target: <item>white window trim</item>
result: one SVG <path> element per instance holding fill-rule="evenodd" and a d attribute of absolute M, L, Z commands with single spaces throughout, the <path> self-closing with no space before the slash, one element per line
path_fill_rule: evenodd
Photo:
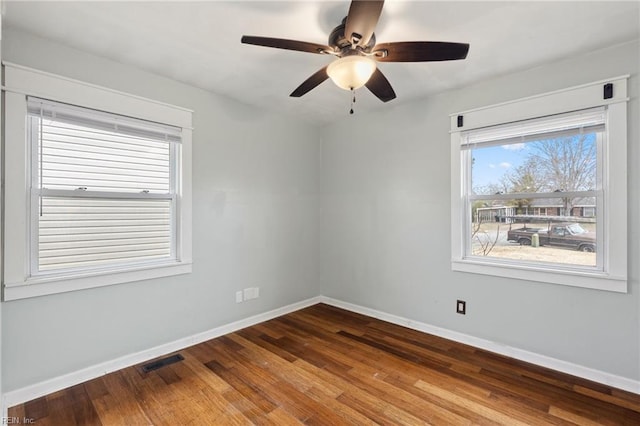
<path fill-rule="evenodd" d="M 4 62 L 5 92 L 4 127 L 3 141 L 5 149 L 3 163 L 5 168 L 4 187 L 3 296 L 6 301 L 103 286 L 190 273 L 192 268 L 192 111 L 178 107 L 10 63 Z M 179 219 L 177 225 L 177 261 L 152 266 L 148 265 L 129 268 L 116 268 L 106 271 L 97 271 L 38 277 L 29 277 L 29 162 L 26 137 L 26 95 L 33 96 L 175 126 L 182 128 L 181 168 L 182 172 L 178 194 Z"/>
<path fill-rule="evenodd" d="M 451 132 L 451 229 L 452 247 L 451 258 L 452 270 L 457 271 L 603 290 L 626 293 L 628 289 L 627 280 L 627 100 L 627 80 L 630 76 L 627 75 L 481 108 L 450 114 Z M 469 130 L 606 105 L 608 109 L 607 124 L 607 164 L 604 179 L 608 182 L 604 196 L 604 248 L 604 272 L 598 272 L 564 269 L 560 266 L 528 265 L 514 263 L 503 263 L 493 258 L 482 259 L 477 257 L 467 258 L 464 252 L 465 245 L 466 213 L 464 209 L 464 183 L 462 173 L 464 169 L 461 153 L 461 132 Z M 614 96 L 610 99 L 603 99 L 603 86 L 606 82 L 614 85 Z M 458 116 L 463 116 L 463 126 L 458 128 Z"/>

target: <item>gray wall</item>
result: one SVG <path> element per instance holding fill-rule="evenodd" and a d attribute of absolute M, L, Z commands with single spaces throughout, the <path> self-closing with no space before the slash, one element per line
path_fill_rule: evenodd
<path fill-rule="evenodd" d="M 193 274 L 29 299 L 2 304 L 3 341 L 2 368 L 5 392 L 187 336 L 317 295 L 317 247 L 318 173 L 317 164 L 319 141 L 315 127 L 243 105 L 231 100 L 124 65 L 79 52 L 21 32 L 5 29 L 2 43 L 5 60 L 185 107 L 195 110 L 193 141 L 193 254 Z M 235 291 L 252 285 L 261 287 L 260 299 L 235 304 Z"/>
<path fill-rule="evenodd" d="M 360 114 L 323 130 L 321 178 L 322 208 L 319 235 L 321 239 L 320 285 L 324 295 L 600 370 L 633 379 L 640 380 L 639 321 L 639 208 L 640 196 L 638 97 L 638 46 L 635 42 L 499 78 L 400 107 L 390 106 L 378 114 Z M 616 76 L 630 73 L 629 134 L 629 237 L 630 294 L 622 294 L 453 272 L 450 267 L 450 145 L 448 114 Z M 467 300 L 467 316 L 455 314 L 456 299 Z"/>

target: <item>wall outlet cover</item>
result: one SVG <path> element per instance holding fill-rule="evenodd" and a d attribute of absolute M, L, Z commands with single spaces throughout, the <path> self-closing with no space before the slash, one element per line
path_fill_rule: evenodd
<path fill-rule="evenodd" d="M 461 300 L 457 300 L 456 308 L 456 312 L 459 314 L 466 315 L 466 301 Z"/>
<path fill-rule="evenodd" d="M 253 298 L 252 295 L 253 293 L 252 288 L 246 288 L 243 290 L 244 300 L 249 300 Z"/>

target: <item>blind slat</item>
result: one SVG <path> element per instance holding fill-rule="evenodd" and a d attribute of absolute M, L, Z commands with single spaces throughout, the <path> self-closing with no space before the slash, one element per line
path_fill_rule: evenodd
<path fill-rule="evenodd" d="M 146 147 L 154 147 L 160 149 L 166 145 L 168 141 L 157 141 L 150 139 L 129 136 L 111 132 L 97 131 L 91 129 L 70 125 L 49 120 L 45 125 L 43 122 L 43 127 L 47 129 L 47 133 L 53 135 L 63 135 L 75 140 L 79 139 L 88 141 L 95 140 L 103 140 L 105 134 L 115 143 L 125 145 L 133 150 Z"/>
<path fill-rule="evenodd" d="M 145 241 L 166 239 L 166 235 L 161 232 L 156 233 L 152 232 L 144 233 L 136 233 L 130 232 L 125 235 L 111 234 L 92 234 L 84 235 L 80 234 L 74 235 L 55 235 L 41 236 L 40 243 L 50 243 L 52 244 L 57 243 L 73 245 L 74 244 L 79 244 L 83 242 L 93 243 L 94 242 L 104 244 L 110 241 L 116 242 L 121 240 L 138 239 Z"/>
<path fill-rule="evenodd" d="M 129 260 L 134 259 L 139 260 L 147 258 L 154 258 L 165 257 L 168 250 L 162 249 L 153 250 L 126 252 L 120 252 L 85 255 L 76 255 L 52 257 L 40 259 L 41 270 L 52 269 L 54 268 L 59 269 L 63 265 L 67 267 L 64 263 L 66 261 L 75 263 L 80 261 L 86 265 L 93 262 L 109 260 L 114 261 L 121 261 L 124 259 Z"/>
<path fill-rule="evenodd" d="M 97 234 L 101 236 L 104 231 L 104 229 L 100 227 L 87 227 L 65 228 L 58 228 L 50 227 L 40 231 L 40 237 L 52 236 L 87 235 L 92 235 Z M 142 230 L 150 232 L 155 231 L 164 232 L 166 228 L 166 225 L 137 225 L 133 226 L 109 226 L 108 230 L 112 235 L 123 234 L 127 234 Z"/>
<path fill-rule="evenodd" d="M 113 253 L 121 254 L 126 252 L 130 253 L 137 252 L 137 253 L 162 250 L 169 250 L 169 243 L 165 242 L 155 243 L 145 243 L 139 242 L 135 244 L 125 244 L 117 246 L 99 245 L 90 247 L 68 248 L 63 249 L 44 245 L 40 245 L 40 255 L 41 259 L 52 257 L 60 257 L 73 256 L 77 258 L 96 256 L 109 255 Z"/>
<path fill-rule="evenodd" d="M 119 157 L 124 156 L 134 159 L 140 159 L 147 160 L 151 159 L 163 162 L 167 162 L 169 158 L 169 151 L 167 146 L 164 150 L 153 149 L 151 148 L 145 151 L 141 150 L 133 150 L 120 147 L 108 140 L 99 141 L 94 144 L 86 143 L 86 141 L 74 141 L 67 138 L 53 136 L 43 132 L 43 147 L 53 149 L 63 150 L 78 155 L 114 155 Z"/>
<path fill-rule="evenodd" d="M 51 167 L 60 167 L 63 165 L 74 169 L 78 166 L 92 166 L 95 170 L 106 169 L 113 169 L 118 170 L 122 173 L 133 173 L 137 170 L 142 170 L 152 172 L 168 173 L 166 165 L 141 164 L 141 167 L 135 169 L 125 164 L 126 165 L 121 164 L 121 161 L 111 161 L 101 158 L 95 159 L 65 156 L 67 155 L 59 155 L 53 152 L 48 152 L 48 162 Z M 63 150 L 60 154 L 64 154 Z"/>

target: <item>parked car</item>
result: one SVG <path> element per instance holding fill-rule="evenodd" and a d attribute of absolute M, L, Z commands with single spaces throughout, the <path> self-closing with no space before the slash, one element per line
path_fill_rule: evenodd
<path fill-rule="evenodd" d="M 525 226 L 518 229 L 512 229 L 508 230 L 507 241 L 516 242 L 522 245 L 531 245 L 534 233 L 539 235 L 539 246 L 554 246 L 574 249 L 585 252 L 595 252 L 596 248 L 596 237 L 594 233 L 586 230 L 578 223 L 558 223 L 554 224 L 550 223 L 548 229 L 540 228 L 530 228 Z"/>

